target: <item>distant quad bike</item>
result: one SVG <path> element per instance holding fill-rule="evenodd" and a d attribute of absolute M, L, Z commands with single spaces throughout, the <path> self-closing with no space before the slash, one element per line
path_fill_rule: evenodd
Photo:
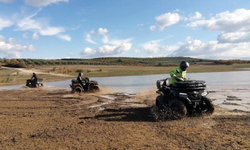
<path fill-rule="evenodd" d="M 161 80 L 157 80 L 157 86 L 158 90 L 157 93 L 159 94 L 156 99 L 156 105 L 160 111 L 167 115 L 167 114 L 171 116 L 171 119 L 180 119 L 188 115 L 192 115 L 197 114 L 201 115 L 204 114 L 211 115 L 214 111 L 214 107 L 210 99 L 207 97 L 208 93 L 206 90 L 206 85 L 205 81 L 199 80 L 195 80 L 181 81 L 177 82 L 171 86 L 170 85 L 170 78 L 169 78 Z"/>
<path fill-rule="evenodd" d="M 98 82 L 96 81 L 91 80 L 90 82 L 88 77 L 87 77 L 82 80 L 83 84 L 83 86 L 79 83 L 77 79 L 72 79 L 71 82 L 70 86 L 72 90 L 72 92 L 76 93 L 87 92 L 94 92 L 99 91 L 99 90 Z"/>
<path fill-rule="evenodd" d="M 36 81 L 32 79 L 27 79 L 26 82 L 26 86 L 29 87 L 42 87 L 43 85 L 43 79 L 42 78 L 38 78 L 37 81 Z"/>

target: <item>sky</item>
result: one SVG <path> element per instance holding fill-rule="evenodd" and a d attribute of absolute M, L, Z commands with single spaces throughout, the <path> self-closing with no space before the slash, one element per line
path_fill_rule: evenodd
<path fill-rule="evenodd" d="M 44 59 L 77 58 L 120 57 L 177 57 L 181 56 L 208 59 L 239 59 L 246 60 L 250 59 L 250 0 L 0 0 L 0 58 L 21 58 Z"/>

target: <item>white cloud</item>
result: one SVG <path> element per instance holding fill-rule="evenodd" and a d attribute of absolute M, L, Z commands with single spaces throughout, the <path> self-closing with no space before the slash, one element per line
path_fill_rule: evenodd
<path fill-rule="evenodd" d="M 38 40 L 39 38 L 38 34 L 39 33 L 35 32 L 32 37 L 34 40 Z"/>
<path fill-rule="evenodd" d="M 219 13 L 213 16 L 209 19 L 207 20 L 203 19 L 203 20 L 194 21 L 186 25 L 188 27 L 194 28 L 199 26 L 203 26 L 204 29 L 211 30 L 220 31 L 222 32 L 218 37 L 217 39 L 219 43 L 232 43 L 249 42 L 250 38 L 250 10 L 242 9 L 237 9 L 233 12 L 231 12 L 227 11 Z"/>
<path fill-rule="evenodd" d="M 36 50 L 33 45 L 28 45 L 30 46 L 23 45 L 16 43 L 16 40 L 12 38 L 9 38 L 9 42 L 1 41 L 0 42 L 0 53 L 5 55 L 5 57 L 12 58 L 19 58 L 21 57 L 21 53 L 25 51 L 29 51 L 32 52 L 36 51 Z"/>
<path fill-rule="evenodd" d="M 12 26 L 14 24 L 12 22 L 8 20 L 3 20 L 1 17 L 0 20 L 0 31 L 4 28 Z"/>
<path fill-rule="evenodd" d="M 187 24 L 187 27 L 192 27 L 203 26 L 205 29 L 210 30 L 214 30 L 226 32 L 249 32 L 250 30 L 250 10 L 242 9 L 238 9 L 231 13 L 228 11 L 217 14 L 216 15 L 211 17 L 211 19 L 207 20 L 203 20 L 195 21 L 189 24 Z"/>
<path fill-rule="evenodd" d="M 93 34 L 96 32 L 93 30 L 92 30 L 88 33 Z"/>
<path fill-rule="evenodd" d="M 144 26 L 144 24 L 137 24 L 138 27 L 140 27 Z"/>
<path fill-rule="evenodd" d="M 202 41 L 195 39 L 197 40 L 194 40 L 189 37 L 188 37 L 186 41 L 186 43 L 181 44 L 178 50 L 174 51 L 171 55 L 172 56 L 185 56 L 203 58 L 223 59 L 228 59 L 228 58 L 232 59 L 236 59 L 243 58 L 248 56 L 249 58 L 250 54 L 250 50 L 249 52 L 250 46 L 250 42 L 234 43 L 218 43 L 218 41 L 211 41 L 207 43 L 203 43 Z"/>
<path fill-rule="evenodd" d="M 106 42 L 109 44 L 116 45 L 121 45 L 123 43 L 128 43 L 133 39 L 130 38 L 126 38 L 128 39 L 112 39 L 108 41 L 110 42 Z"/>
<path fill-rule="evenodd" d="M 156 26 L 152 25 L 154 26 L 150 26 L 150 30 L 152 30 L 152 31 L 156 29 Z"/>
<path fill-rule="evenodd" d="M 0 0 L 0 2 L 10 3 L 14 1 L 12 0 Z"/>
<path fill-rule="evenodd" d="M 71 37 L 68 35 L 58 35 L 58 39 L 59 38 L 66 41 L 71 41 Z"/>
<path fill-rule="evenodd" d="M 99 28 L 97 32 L 98 34 L 103 35 L 109 32 L 108 31 L 106 28 L 102 29 L 104 28 Z"/>
<path fill-rule="evenodd" d="M 86 36 L 86 41 L 87 41 L 93 44 L 98 44 L 92 40 L 92 36 L 95 37 L 93 36 L 97 37 L 95 39 L 105 44 L 105 45 L 99 47 L 94 49 L 90 47 L 86 47 L 81 53 L 80 55 L 81 55 L 84 57 L 95 57 L 110 56 L 124 53 L 125 52 L 130 50 L 132 46 L 132 43 L 129 42 L 133 39 L 129 38 L 125 39 L 116 39 L 118 38 L 112 39 L 111 37 L 111 39 L 105 34 L 109 33 L 107 29 L 99 28 L 96 33 L 94 30 L 91 30 Z"/>
<path fill-rule="evenodd" d="M 219 35 L 217 40 L 218 40 L 219 43 L 235 43 L 246 42 L 250 41 L 250 32 L 234 32 L 230 33 L 224 33 Z"/>
<path fill-rule="evenodd" d="M 10 39 L 8 40 L 10 44 L 14 44 L 12 45 L 16 44 L 16 39 L 12 38 L 8 38 Z"/>
<path fill-rule="evenodd" d="M 142 48 L 148 53 L 156 53 L 160 51 L 160 47 L 159 49 L 160 45 L 160 40 L 155 40 L 141 44 Z"/>
<path fill-rule="evenodd" d="M 1 35 L 0 36 L 0 41 L 5 41 L 5 37 Z"/>
<path fill-rule="evenodd" d="M 25 33 L 21 36 L 24 38 L 28 38 L 28 35 L 29 34 Z"/>
<path fill-rule="evenodd" d="M 205 23 L 212 24 L 213 22 L 213 21 L 199 20 L 198 21 L 192 22 L 187 24 L 186 27 L 194 28 L 200 26 L 207 24 Z"/>
<path fill-rule="evenodd" d="M 198 12 L 195 12 L 195 14 L 190 14 L 188 18 L 184 18 L 185 21 L 190 20 L 188 21 L 192 21 L 202 19 L 202 14 Z"/>
<path fill-rule="evenodd" d="M 163 56 L 164 53 L 164 56 L 167 56 L 179 48 L 179 45 L 162 45 L 161 42 L 163 40 L 153 40 L 148 42 L 147 42 L 140 45 L 144 51 L 145 51 L 149 54 L 157 54 L 157 58 L 159 56 Z"/>
<path fill-rule="evenodd" d="M 102 46 L 96 49 L 93 49 L 88 47 L 84 49 L 81 53 L 82 56 L 85 57 L 97 57 L 110 56 L 124 53 L 125 52 L 130 50 L 132 46 L 132 44 L 130 43 L 122 43 L 122 44 L 117 46 L 107 45 Z"/>
<path fill-rule="evenodd" d="M 159 16 L 155 18 L 157 22 L 157 24 L 160 28 L 160 30 L 163 30 L 165 27 L 170 26 L 179 22 L 181 17 L 180 16 L 178 13 L 172 13 L 168 12 L 170 13 L 166 13 Z"/>
<path fill-rule="evenodd" d="M 64 28 L 60 27 L 45 27 L 41 29 L 40 28 L 39 32 L 41 35 L 46 36 L 51 36 L 56 35 L 62 32 L 64 32 Z"/>
<path fill-rule="evenodd" d="M 67 2 L 70 0 L 25 0 L 26 3 L 32 6 L 38 7 L 45 6 L 49 5 L 53 3 L 63 2 Z"/>
<path fill-rule="evenodd" d="M 87 34 L 87 38 L 86 41 L 93 44 L 99 44 L 95 42 L 90 38 L 89 39 Z"/>
<path fill-rule="evenodd" d="M 32 19 L 32 18 L 37 15 L 35 14 L 31 16 L 29 16 L 27 17 L 19 21 L 18 21 L 17 25 L 18 29 L 17 30 L 25 31 L 29 31 L 29 30 L 34 32 L 38 32 L 40 34 L 44 36 L 51 36 L 56 35 L 60 33 L 65 32 L 65 29 L 61 27 L 50 27 L 46 21 L 41 22 L 41 21 L 36 20 Z"/>
<path fill-rule="evenodd" d="M 89 32 L 88 33 L 86 36 L 86 41 L 88 41 L 90 43 L 94 44 L 98 44 L 98 43 L 92 40 L 92 36 L 97 35 L 94 33 L 100 34 L 98 35 L 102 35 L 102 39 L 100 41 L 100 39 L 98 40 L 105 44 L 114 45 L 114 46 L 121 45 L 123 43 L 128 43 L 132 40 L 131 38 L 123 39 L 109 39 L 109 37 L 105 34 L 109 32 L 108 31 L 107 29 L 98 28 L 100 29 L 96 32 L 93 30 L 92 30 Z M 100 38 L 100 36 L 96 37 L 99 38 Z"/>
<path fill-rule="evenodd" d="M 109 39 L 107 35 L 103 35 L 103 37 L 102 42 L 106 44 L 109 42 Z"/>
<path fill-rule="evenodd" d="M 134 50 L 134 53 L 138 54 L 139 53 L 142 51 L 138 50 Z"/>
<path fill-rule="evenodd" d="M 180 12 L 182 10 L 177 9 L 175 10 L 173 11 L 175 12 Z"/>
<path fill-rule="evenodd" d="M 81 51 L 81 55 L 86 56 L 94 56 L 96 54 L 96 50 L 92 49 L 89 47 L 88 47 L 84 49 L 82 53 Z"/>
<path fill-rule="evenodd" d="M 130 43 L 122 43 L 122 44 L 118 46 L 113 50 L 116 51 L 118 54 L 123 53 L 130 50 L 132 46 L 132 44 Z"/>
<path fill-rule="evenodd" d="M 97 43 L 96 42 L 92 40 L 92 36 L 90 36 L 96 32 L 93 30 L 91 30 L 86 36 L 86 41 L 93 44 L 99 44 Z"/>
<path fill-rule="evenodd" d="M 179 46 L 178 45 L 174 45 L 170 46 L 168 45 L 164 45 L 166 46 L 163 46 L 160 48 L 161 50 L 169 53 L 173 52 L 179 48 Z"/>

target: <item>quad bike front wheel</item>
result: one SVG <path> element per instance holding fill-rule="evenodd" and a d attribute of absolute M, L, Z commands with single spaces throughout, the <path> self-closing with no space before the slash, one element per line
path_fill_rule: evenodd
<path fill-rule="evenodd" d="M 187 113 L 187 109 L 184 103 L 181 101 L 177 99 L 175 99 L 171 101 L 169 107 L 170 105 L 171 112 L 172 110 L 172 115 L 173 119 L 181 119 L 185 117 L 186 117 Z"/>
<path fill-rule="evenodd" d="M 204 103 L 201 107 L 201 112 L 204 114 L 211 115 L 214 111 L 214 106 L 211 100 L 212 99 L 210 99 L 206 97 L 202 98 L 204 99 Z"/>
<path fill-rule="evenodd" d="M 82 88 L 79 86 L 78 86 L 74 88 L 73 92 L 76 93 L 81 93 L 82 92 Z"/>
<path fill-rule="evenodd" d="M 162 102 L 162 96 L 160 94 L 158 97 L 157 95 L 156 101 L 156 105 L 158 108 L 158 109 L 162 110 L 163 109 Z"/>

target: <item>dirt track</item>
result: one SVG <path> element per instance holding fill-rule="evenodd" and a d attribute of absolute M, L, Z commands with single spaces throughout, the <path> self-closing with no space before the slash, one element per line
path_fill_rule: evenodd
<path fill-rule="evenodd" d="M 250 137 L 250 114 L 245 112 L 227 110 L 216 107 L 215 113 L 211 116 L 199 117 L 189 117 L 182 120 L 161 122 L 155 122 L 150 112 L 150 107 L 154 104 L 154 100 L 156 96 L 154 91 L 149 91 L 135 95 L 120 93 L 113 93 L 108 90 L 93 94 L 72 94 L 68 91 L 42 88 L 38 89 L 24 89 L 12 91 L 0 91 L 0 149 L 99 149 L 181 149 L 250 149 L 250 145 L 249 141 Z"/>

